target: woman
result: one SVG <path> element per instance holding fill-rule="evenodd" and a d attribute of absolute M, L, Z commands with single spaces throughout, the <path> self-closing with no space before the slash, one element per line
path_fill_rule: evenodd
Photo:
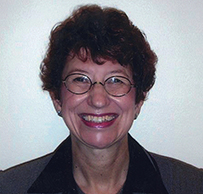
<path fill-rule="evenodd" d="M 41 79 L 43 83 L 43 89 L 49 92 L 58 115 L 62 117 L 70 132 L 70 136 L 59 146 L 55 152 L 47 156 L 11 169 L 4 173 L 2 177 L 2 186 L 4 193 L 40 193 L 84 193 L 93 194 L 97 193 L 114 194 L 152 193 L 161 194 L 168 193 L 162 180 L 156 161 L 162 164 L 162 158 L 149 153 L 136 142 L 128 133 L 134 120 L 138 115 L 148 92 L 153 86 L 155 78 L 155 68 L 157 57 L 150 47 L 145 37 L 137 27 L 133 25 L 124 12 L 113 8 L 102 8 L 96 5 L 88 5 L 81 7 L 74 11 L 72 15 L 53 29 L 51 33 L 49 48 L 41 66 Z M 172 192 L 171 185 L 167 184 L 168 189 Z"/>

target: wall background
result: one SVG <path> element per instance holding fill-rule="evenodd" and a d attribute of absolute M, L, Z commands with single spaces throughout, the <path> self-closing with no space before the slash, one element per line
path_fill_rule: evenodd
<path fill-rule="evenodd" d="M 142 145 L 150 151 L 180 159 L 199 167 L 203 167 L 203 80 L 202 76 L 203 72 L 203 24 L 203 2 L 199 0 L 171 0 L 159 1 L 153 0 L 149 1 L 145 0 L 110 0 L 77 0 L 73 1 L 63 0 L 1 0 L 0 17 L 0 119 L 0 169 L 4 169 L 23 162 L 43 155 L 54 150 L 59 143 L 68 136 L 68 131 L 63 122 L 56 114 L 48 94 L 41 91 L 38 75 L 39 71 L 39 65 L 45 52 L 50 31 L 54 24 L 66 18 L 77 4 L 98 3 L 102 5 L 114 6 L 126 11 L 132 22 L 145 32 L 152 47 L 158 55 L 159 59 L 156 84 L 150 93 L 149 98 L 146 102 L 138 119 L 134 124 L 131 133 Z"/>

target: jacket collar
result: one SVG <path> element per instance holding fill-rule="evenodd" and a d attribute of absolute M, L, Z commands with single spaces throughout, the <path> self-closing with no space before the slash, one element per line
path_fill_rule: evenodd
<path fill-rule="evenodd" d="M 72 161 L 71 140 L 70 135 L 56 150 L 52 158 L 47 165 L 40 175 L 28 190 L 28 193 L 48 193 L 63 194 L 68 193 L 72 194 L 76 193 L 76 185 L 75 181 L 73 177 L 72 168 Z M 167 193 L 160 177 L 159 171 L 157 167 L 155 162 L 147 152 L 129 135 L 129 143 L 130 161 L 128 173 L 125 185 L 124 184 L 123 192 L 124 194 L 137 193 L 159 193 L 163 194 Z"/>
<path fill-rule="evenodd" d="M 133 193 L 140 193 L 145 194 L 143 193 L 152 194 L 167 194 L 167 192 L 161 178 L 158 167 L 156 163 L 149 153 L 136 141 L 129 135 L 128 142 L 129 140 L 130 161 L 128 173 L 126 181 L 123 192 L 124 194 Z"/>
<path fill-rule="evenodd" d="M 45 168 L 42 172 L 29 189 L 27 193 L 62 193 L 68 190 L 73 190 L 74 192 L 76 184 L 73 177 L 72 170 L 72 159 L 71 142 L 70 135 L 55 151 L 54 155 L 53 156 Z"/>

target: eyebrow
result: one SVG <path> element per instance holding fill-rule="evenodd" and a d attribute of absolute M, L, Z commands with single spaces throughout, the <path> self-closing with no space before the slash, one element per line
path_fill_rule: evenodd
<path fill-rule="evenodd" d="M 69 72 L 67 73 L 69 74 L 76 73 L 74 72 L 84 73 L 88 74 L 89 73 L 85 70 L 80 69 L 76 68 L 73 69 Z"/>
<path fill-rule="evenodd" d="M 110 74 L 123 73 L 124 73 L 126 72 L 121 69 L 117 70 L 114 70 L 108 73 Z"/>
<path fill-rule="evenodd" d="M 117 69 L 119 70 L 114 70 L 108 73 L 111 75 L 112 74 L 117 74 L 121 73 L 128 77 L 130 76 L 122 69 Z"/>
<path fill-rule="evenodd" d="M 85 70 L 76 68 L 72 69 L 69 73 L 68 71 L 68 75 L 69 75 L 76 72 L 76 73 L 89 74 L 89 72 Z M 120 73 L 124 74 L 128 77 L 130 76 L 122 69 L 116 69 L 118 70 L 114 70 L 107 73 L 107 75 L 119 74 Z"/>

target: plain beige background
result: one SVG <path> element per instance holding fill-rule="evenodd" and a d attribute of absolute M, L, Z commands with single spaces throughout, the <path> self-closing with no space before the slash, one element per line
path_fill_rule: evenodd
<path fill-rule="evenodd" d="M 0 17 L 0 119 L 0 169 L 5 169 L 9 167 L 43 155 L 54 150 L 57 146 L 68 134 L 68 130 L 61 119 L 57 116 L 47 93 L 42 92 L 40 87 L 41 83 L 38 77 L 40 63 L 45 52 L 51 28 L 58 22 L 66 18 L 77 4 L 98 3 L 102 5 L 114 6 L 125 11 L 133 22 L 137 26 L 145 32 L 152 47 L 158 55 L 159 59 L 156 84 L 150 93 L 149 98 L 146 102 L 138 119 L 131 128 L 131 133 L 147 150 L 180 159 L 199 167 L 203 167 L 203 81 L 202 77 L 203 71 L 203 2 L 199 0 L 166 0 L 162 1 L 152 0 L 119 0 L 93 0 L 77 0 L 73 1 L 65 0 L 1 0 Z"/>

